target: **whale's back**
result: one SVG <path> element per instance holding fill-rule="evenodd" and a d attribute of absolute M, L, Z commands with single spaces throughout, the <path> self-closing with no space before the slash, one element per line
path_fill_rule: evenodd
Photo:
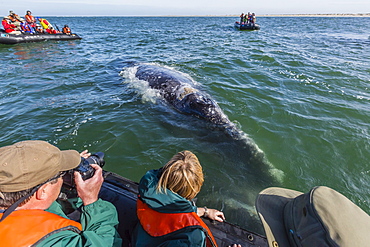
<path fill-rule="evenodd" d="M 158 90 L 164 99 L 176 109 L 180 112 L 193 115 L 197 117 L 205 119 L 213 124 L 220 125 L 230 124 L 230 121 L 216 102 L 207 94 L 196 89 L 192 80 L 188 78 L 180 72 L 170 69 L 153 65 L 139 65 L 137 69 L 136 76 L 137 78 L 148 82 L 150 87 Z"/>

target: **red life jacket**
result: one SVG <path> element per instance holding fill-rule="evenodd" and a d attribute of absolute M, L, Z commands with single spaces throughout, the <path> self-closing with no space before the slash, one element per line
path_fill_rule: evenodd
<path fill-rule="evenodd" d="M 14 247 L 21 246 L 30 246 L 38 242 L 43 240 L 51 234 L 66 230 L 70 230 L 79 233 L 83 230 L 81 224 L 77 222 L 43 210 L 35 210 L 18 210 L 13 212 L 0 223 L 0 238 L 1 246 L 10 246 Z M 0 217 L 2 217 L 3 213 L 0 213 Z"/>
<path fill-rule="evenodd" d="M 7 20 L 4 19 L 2 22 L 2 24 L 4 28 L 6 33 L 10 33 L 14 31 L 15 31 L 16 26 L 13 24 L 9 24 Z"/>
<path fill-rule="evenodd" d="M 156 211 L 152 209 L 139 198 L 137 201 L 137 212 L 138 218 L 144 230 L 150 235 L 154 237 L 158 237 L 163 236 L 181 229 L 192 226 L 200 226 L 205 233 L 206 237 L 206 246 L 217 247 L 216 242 L 211 232 L 206 224 L 202 220 L 195 212 L 183 213 L 161 213 Z"/>

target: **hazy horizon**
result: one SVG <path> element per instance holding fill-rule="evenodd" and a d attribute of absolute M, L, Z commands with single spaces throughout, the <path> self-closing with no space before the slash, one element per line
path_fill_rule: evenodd
<path fill-rule="evenodd" d="M 243 12 L 253 12 L 259 15 L 275 15 L 284 14 L 288 15 L 301 14 L 366 14 L 370 13 L 370 1 L 359 0 L 354 2 L 346 0 L 304 0 L 300 1 L 286 0 L 282 1 L 262 0 L 257 2 L 245 3 L 241 1 L 231 0 L 227 2 L 218 0 L 215 1 L 207 0 L 198 1 L 194 0 L 183 1 L 173 0 L 159 0 L 155 1 L 145 0 L 107 0 L 103 2 L 95 0 L 54 0 L 50 1 L 42 0 L 37 0 L 27 1 L 23 0 L 15 2 L 0 0 L 1 5 L 2 15 L 8 15 L 10 9 L 19 15 L 23 16 L 27 10 L 31 10 L 34 16 L 232 16 L 239 15 Z"/>

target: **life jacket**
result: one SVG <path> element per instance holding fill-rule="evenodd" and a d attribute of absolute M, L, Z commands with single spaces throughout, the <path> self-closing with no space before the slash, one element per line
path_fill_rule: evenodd
<path fill-rule="evenodd" d="M 25 15 L 26 22 L 30 24 L 32 24 L 36 22 L 35 17 L 31 15 Z"/>
<path fill-rule="evenodd" d="M 38 33 L 43 33 L 43 30 L 40 25 L 35 25 L 35 31 Z"/>
<path fill-rule="evenodd" d="M 4 28 L 6 33 L 10 33 L 14 31 L 15 31 L 16 26 L 13 24 L 9 24 L 7 20 L 5 18 L 2 22 L 2 24 Z"/>
<path fill-rule="evenodd" d="M 12 23 L 13 22 L 19 22 L 20 21 L 20 17 L 18 15 L 14 14 L 15 15 L 10 15 L 8 16 Z"/>
<path fill-rule="evenodd" d="M 30 246 L 40 242 L 52 234 L 62 231 L 69 230 L 79 233 L 82 231 L 82 227 L 80 223 L 43 210 L 17 210 L 12 213 L 0 223 L 0 238 L 1 246 L 10 246 L 14 247 L 21 246 Z M 1 218 L 4 213 L 0 213 Z"/>
<path fill-rule="evenodd" d="M 51 29 L 49 28 L 45 30 L 47 33 L 52 34 L 56 34 L 60 33 L 60 32 L 54 29 Z"/>
<path fill-rule="evenodd" d="M 70 34 L 71 33 L 71 29 L 68 27 L 63 27 L 63 33 L 66 34 Z"/>
<path fill-rule="evenodd" d="M 161 213 L 156 211 L 152 209 L 139 198 L 137 201 L 137 213 L 140 223 L 143 228 L 150 236 L 155 237 L 159 237 L 164 236 L 171 233 L 188 227 L 196 227 L 201 229 L 205 233 L 206 237 L 206 247 L 217 247 L 216 242 L 211 232 L 206 224 L 202 220 L 195 212 L 183 213 Z"/>
<path fill-rule="evenodd" d="M 49 28 L 50 23 L 45 19 L 39 19 L 41 25 L 45 30 Z"/>

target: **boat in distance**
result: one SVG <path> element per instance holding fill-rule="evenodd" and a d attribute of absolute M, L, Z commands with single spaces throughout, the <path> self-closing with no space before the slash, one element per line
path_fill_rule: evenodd
<path fill-rule="evenodd" d="M 260 25 L 258 24 L 249 23 L 245 24 L 239 24 L 241 23 L 237 21 L 234 23 L 234 27 L 238 29 L 239 30 L 260 30 Z"/>
<path fill-rule="evenodd" d="M 78 40 L 82 39 L 79 35 L 75 34 L 67 35 L 68 34 L 59 33 L 55 34 L 41 33 L 31 34 L 27 33 L 17 34 L 6 33 L 5 31 L 1 29 L 0 32 L 0 44 L 6 44 L 10 45 L 15 44 L 22 43 L 39 42 L 51 40 L 57 41 L 72 40 Z"/>

